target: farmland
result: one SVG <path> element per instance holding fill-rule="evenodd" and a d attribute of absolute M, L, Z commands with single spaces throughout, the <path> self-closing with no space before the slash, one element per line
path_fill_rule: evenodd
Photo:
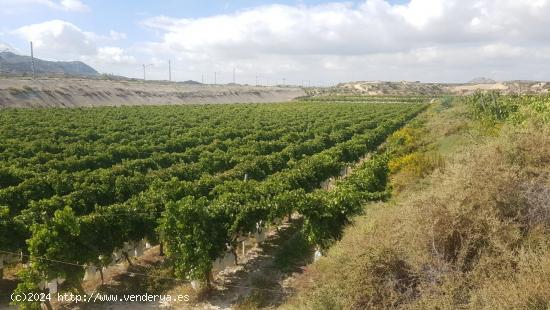
<path fill-rule="evenodd" d="M 376 150 L 388 136 L 411 120 L 426 107 L 427 98 L 380 98 L 366 102 L 361 97 L 337 100 L 311 100 L 280 104 L 258 104 L 116 107 L 31 110 L 6 109 L 0 112 L 0 237 L 0 255 L 23 252 L 23 262 L 30 265 L 19 274 L 18 292 L 41 292 L 45 288 L 38 284 L 63 279 L 63 290 L 80 289 L 87 266 L 108 266 L 121 259 L 130 262 L 129 256 L 141 243 L 162 244 L 174 268 L 174 278 L 208 281 L 213 262 L 238 246 L 238 240 L 297 212 L 304 218 L 304 233 L 310 243 L 322 250 L 341 236 L 341 230 L 352 215 L 359 213 L 364 202 L 386 197 L 387 155 L 375 155 L 358 166 L 351 176 L 337 183 L 332 191 L 317 190 L 321 183 Z M 37 304 L 23 303 L 26 308 Z"/>

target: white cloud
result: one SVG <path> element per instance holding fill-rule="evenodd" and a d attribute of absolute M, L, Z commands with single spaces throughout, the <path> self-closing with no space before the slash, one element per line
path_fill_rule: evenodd
<path fill-rule="evenodd" d="M 498 79 L 550 79 L 550 18 L 550 0 L 412 0 L 404 4 L 392 4 L 383 0 L 366 0 L 360 3 L 347 2 L 312 5 L 265 5 L 242 10 L 231 13 L 198 18 L 177 18 L 166 16 L 157 16 L 141 21 L 145 30 L 156 35 L 156 39 L 149 42 L 130 42 L 125 34 L 114 30 L 101 34 L 86 31 L 66 21 L 56 20 L 19 28 L 15 33 L 25 39 L 34 41 L 39 53 L 53 59 L 82 59 L 110 72 L 141 76 L 140 63 L 154 63 L 147 73 L 153 78 L 167 78 L 167 59 L 172 59 L 173 76 L 179 80 L 209 78 L 217 71 L 218 82 L 231 82 L 233 66 L 237 68 L 237 81 L 254 83 L 257 74 L 263 82 L 269 79 L 271 83 L 284 78 L 297 84 L 302 80 L 322 80 L 339 81 L 365 79 L 374 79 L 440 81 L 464 81 L 476 76 L 488 76 Z M 17 3 L 38 3 L 58 9 L 85 10 L 80 1 L 40 0 L 21 0 Z M 17 1 L 0 0 L 0 4 Z M 127 42 L 131 47 L 120 47 Z"/>
<path fill-rule="evenodd" d="M 9 14 L 16 14 L 26 9 L 34 8 L 38 5 L 41 6 L 45 6 L 57 10 L 61 10 L 73 12 L 89 12 L 90 8 L 80 0 L 63 0 L 59 1 L 49 0 L 0 0 L 0 7 L 2 7 L 3 12 L 0 13 Z"/>
<path fill-rule="evenodd" d="M 65 10 L 70 11 L 82 12 L 86 12 L 90 11 L 89 7 L 83 3 L 79 0 L 62 0 L 60 4 Z"/>
<path fill-rule="evenodd" d="M 125 33 L 119 32 L 112 30 L 110 30 L 109 35 L 111 39 L 115 41 L 127 39 L 127 35 Z"/>
<path fill-rule="evenodd" d="M 13 31 L 13 33 L 28 41 L 33 41 L 35 48 L 44 54 L 60 58 L 87 56 L 94 56 L 99 55 L 103 60 L 110 54 L 117 57 L 117 62 L 127 56 L 122 57 L 123 51 L 121 48 L 109 46 L 103 46 L 116 41 L 122 40 L 126 38 L 126 34 L 112 30 L 110 30 L 108 35 L 103 35 L 92 32 L 85 31 L 73 24 L 69 22 L 61 20 L 52 20 L 41 23 L 24 26 Z"/>
<path fill-rule="evenodd" d="M 111 30 L 108 35 L 103 35 L 85 31 L 71 23 L 61 20 L 52 20 L 41 23 L 29 25 L 18 28 L 13 33 L 28 41 L 32 41 L 35 48 L 35 55 L 40 58 L 55 60 L 82 60 L 92 65 L 101 71 L 111 68 L 112 64 L 123 65 L 135 64 L 136 60 L 134 56 L 128 55 L 126 51 L 120 47 L 105 45 L 111 42 L 124 39 L 126 35 L 122 33 Z"/>
<path fill-rule="evenodd" d="M 46 22 L 24 26 L 15 30 L 15 34 L 19 35 L 28 41 L 33 41 L 36 48 L 46 54 L 59 55 L 94 55 L 97 51 L 94 40 L 94 34 L 83 31 L 71 23 L 60 20 L 52 20 Z"/>
<path fill-rule="evenodd" d="M 144 25 L 164 32 L 160 43 L 166 48 L 201 53 L 205 52 L 229 55 L 233 57 L 236 52 L 241 55 L 269 53 L 282 54 L 363 54 L 400 51 L 440 44 L 475 43 L 479 40 L 519 42 L 528 39 L 550 38 L 550 32 L 546 31 L 549 26 L 550 2 L 543 0 L 531 0 L 519 2 L 511 0 L 413 0 L 405 5 L 393 5 L 381 0 L 369 0 L 358 6 L 347 3 L 340 4 L 336 3 L 314 6 L 269 5 L 241 11 L 234 14 L 194 19 L 178 19 L 160 16 L 144 20 Z"/>
<path fill-rule="evenodd" d="M 218 69 L 230 70 L 231 66 L 245 68 L 243 74 L 254 75 L 253 71 L 288 77 L 293 76 L 298 80 L 311 76 L 331 76 L 336 79 L 375 78 L 401 79 L 407 77 L 416 80 L 438 78 L 455 81 L 496 72 L 503 77 L 517 74 L 517 78 L 544 76 L 550 80 L 549 66 L 545 52 L 550 48 L 550 0 L 412 0 L 405 4 L 394 4 L 381 0 L 367 0 L 359 4 L 347 3 L 334 3 L 310 6 L 268 5 L 238 11 L 234 13 L 200 18 L 186 19 L 158 16 L 143 20 L 142 25 L 160 34 L 157 41 L 148 43 L 146 47 L 155 57 L 178 55 L 204 71 Z M 519 68 L 509 62 L 522 62 L 530 71 Z"/>
<path fill-rule="evenodd" d="M 107 47 L 102 47 L 98 49 L 98 53 L 95 57 L 90 60 L 93 62 L 103 64 L 121 63 L 122 64 L 135 64 L 136 60 L 134 56 L 127 55 L 122 48 L 117 47 L 105 46 Z"/>
<path fill-rule="evenodd" d="M 93 40 L 95 34 L 83 31 L 74 25 L 68 22 L 60 20 L 52 20 L 43 23 L 24 26 L 14 32 L 28 41 L 32 41 L 37 50 L 41 49 L 43 53 L 55 55 L 93 55 L 98 51 Z"/>
<path fill-rule="evenodd" d="M 374 1 L 373 5 L 358 9 L 349 4 L 332 4 L 310 7 L 300 6 L 270 5 L 242 11 L 232 15 L 222 15 L 197 19 L 175 19 L 162 16 L 143 21 L 145 25 L 165 32 L 161 43 L 167 48 L 187 51 L 201 54 L 205 53 L 221 55 L 225 54 L 230 57 L 248 57 L 253 54 L 275 53 L 280 54 L 358 54 L 377 51 L 396 45 L 395 37 L 381 36 L 390 29 L 378 21 L 376 16 L 379 6 L 389 6 L 381 1 Z M 379 42 L 375 45 L 365 44 L 367 42 Z"/>

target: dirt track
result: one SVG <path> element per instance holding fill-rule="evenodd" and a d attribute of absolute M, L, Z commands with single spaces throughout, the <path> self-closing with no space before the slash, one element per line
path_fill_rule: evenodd
<path fill-rule="evenodd" d="M 82 107 L 105 106 L 142 105 L 164 105 L 226 103 L 245 103 L 284 102 L 306 94 L 301 88 L 291 87 L 274 87 L 227 85 L 191 85 L 187 84 L 151 81 L 125 80 L 118 81 L 68 78 L 49 78 L 33 80 L 29 78 L 0 78 L 0 107 L 30 108 L 39 107 Z"/>

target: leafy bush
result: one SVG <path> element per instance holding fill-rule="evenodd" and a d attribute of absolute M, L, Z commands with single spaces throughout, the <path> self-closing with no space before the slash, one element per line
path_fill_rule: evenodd
<path fill-rule="evenodd" d="M 477 119 L 487 119 L 499 121 L 505 120 L 512 114 L 518 111 L 520 105 L 516 95 L 512 96 L 503 96 L 499 91 L 493 91 L 485 92 L 479 91 L 466 98 L 467 104 L 471 106 L 473 117 Z"/>
<path fill-rule="evenodd" d="M 515 123 L 521 123 L 527 120 L 539 120 L 543 123 L 550 123 L 550 94 L 528 95 L 503 95 L 497 91 L 485 92 L 480 91 L 463 99 L 470 108 L 473 118 L 493 122 L 499 122 L 509 120 Z"/>
<path fill-rule="evenodd" d="M 440 105 L 442 109 L 447 109 L 452 107 L 454 103 L 454 98 L 450 96 L 445 96 L 441 98 L 441 103 Z"/>

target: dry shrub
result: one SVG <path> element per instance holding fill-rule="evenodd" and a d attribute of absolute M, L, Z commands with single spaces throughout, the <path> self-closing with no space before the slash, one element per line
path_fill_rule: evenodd
<path fill-rule="evenodd" d="M 524 223 L 530 230 L 538 226 L 542 226 L 546 229 L 550 230 L 550 185 L 543 182 L 550 179 L 550 178 L 547 174 L 545 177 L 528 181 L 524 183 L 521 189 L 523 193 L 523 198 L 526 202 L 525 217 Z"/>
<path fill-rule="evenodd" d="M 296 304 L 289 306 L 301 309 L 349 309 L 394 308 L 412 301 L 417 293 L 418 277 L 416 272 L 408 263 L 404 254 L 390 248 L 382 246 L 378 247 L 369 246 L 361 249 L 363 255 L 357 256 L 338 256 L 336 265 L 323 265 L 322 261 L 318 264 L 321 271 L 318 278 L 314 280 L 313 287 L 307 289 L 310 293 L 304 304 Z M 339 270 L 334 269 L 337 265 Z"/>
<path fill-rule="evenodd" d="M 351 280 L 361 289 L 358 293 L 352 304 L 352 308 L 359 309 L 365 309 L 375 307 L 391 308 L 402 304 L 413 299 L 417 292 L 418 278 L 417 274 L 408 263 L 402 253 L 397 252 L 395 249 L 382 247 L 383 248 L 375 248 L 364 257 L 364 264 L 359 266 L 355 278 Z"/>
<path fill-rule="evenodd" d="M 516 281 L 516 275 L 524 272 L 523 267 L 529 266 L 527 270 L 532 270 L 533 266 L 520 258 L 520 253 L 531 253 L 527 256 L 542 258 L 542 250 L 550 239 L 549 218 L 541 215 L 546 215 L 550 204 L 547 170 L 550 162 L 545 154 L 550 154 L 547 132 L 532 131 L 530 135 L 519 139 L 506 138 L 466 155 L 444 173 L 432 177 L 432 189 L 411 200 L 405 208 L 414 209 L 410 222 L 418 233 L 414 239 L 416 252 L 410 256 L 416 257 L 420 268 L 432 270 L 430 278 L 423 279 L 418 300 L 408 306 L 420 309 L 424 308 L 515 309 L 531 307 L 534 299 L 537 305 L 544 304 L 544 310 L 550 303 L 549 294 L 542 291 L 547 281 L 543 265 L 535 264 L 536 268 L 541 268 L 540 273 L 527 272 L 533 283 L 541 283 L 530 290 L 516 290 L 511 286 L 507 289 L 502 284 Z M 522 307 L 511 306 L 506 307 L 501 303 L 493 303 L 500 298 L 489 299 L 488 295 L 482 296 L 478 292 L 491 292 L 504 296 L 512 292 L 519 296 L 515 299 Z M 537 151 L 531 149 L 530 145 L 538 145 Z M 432 268 L 435 264 L 446 268 Z"/>
<path fill-rule="evenodd" d="M 474 309 L 534 309 L 547 310 L 550 306 L 550 249 L 538 251 L 522 251 L 515 260 L 517 264 L 513 270 L 508 271 L 505 277 L 498 274 L 494 274 L 486 276 L 481 284 L 472 294 L 470 307 Z"/>
<path fill-rule="evenodd" d="M 401 194 L 398 204 L 394 206 L 389 203 L 368 210 L 365 216 L 357 219 L 354 226 L 347 229 L 343 239 L 330 250 L 327 258 L 321 260 L 313 266 L 314 284 L 302 290 L 302 294 L 290 303 L 289 307 L 311 309 L 550 309 L 550 131 L 542 128 L 527 128 L 523 132 L 511 131 L 503 137 L 458 156 L 442 170 L 437 170 L 427 178 L 430 185 L 421 191 L 406 191 Z"/>

